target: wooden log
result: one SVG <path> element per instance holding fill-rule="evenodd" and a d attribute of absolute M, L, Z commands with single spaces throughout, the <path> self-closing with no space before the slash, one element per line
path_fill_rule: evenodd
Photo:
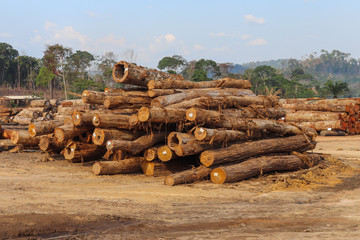
<path fill-rule="evenodd" d="M 177 156 L 167 145 L 165 145 L 157 148 L 157 154 L 156 154 L 159 159 L 163 162 L 167 162 L 178 157 Z"/>
<path fill-rule="evenodd" d="M 142 166 L 142 170 L 145 175 L 148 176 L 160 177 L 161 176 L 163 177 L 192 168 L 192 167 L 194 163 L 193 159 L 183 159 L 180 161 L 170 161 L 166 162 L 158 161 L 156 160 L 151 162 L 147 161 L 143 161 Z"/>
<path fill-rule="evenodd" d="M 40 138 L 38 137 L 31 137 L 28 131 L 26 130 L 15 130 L 17 131 L 13 131 L 11 137 L 11 141 L 15 144 L 21 144 L 25 146 L 36 146 L 39 144 Z"/>
<path fill-rule="evenodd" d="M 93 116 L 95 113 L 99 113 L 99 111 L 87 111 L 83 112 L 79 111 L 74 111 L 71 117 L 72 119 L 72 123 L 76 126 L 87 126 L 92 125 L 92 120 Z"/>
<path fill-rule="evenodd" d="M 6 151 L 11 149 L 17 146 L 16 144 L 12 143 L 10 139 L 0 139 L 0 151 Z"/>
<path fill-rule="evenodd" d="M 86 90 L 82 92 L 82 99 L 84 103 L 95 104 L 103 104 L 104 101 L 107 94 L 103 92 L 94 91 Z"/>
<path fill-rule="evenodd" d="M 147 93 L 150 98 L 154 98 L 160 96 L 168 95 L 178 93 L 182 91 L 175 89 L 151 89 L 153 90 L 148 90 L 148 92 Z"/>
<path fill-rule="evenodd" d="M 186 111 L 186 119 L 189 121 L 195 121 L 199 123 L 205 123 L 203 124 L 219 121 L 224 117 L 241 118 L 249 118 L 272 119 L 278 119 L 282 117 L 285 117 L 286 113 L 283 108 L 273 108 L 251 107 L 245 107 L 240 109 L 226 109 L 218 111 L 191 108 Z"/>
<path fill-rule="evenodd" d="M 62 101 L 60 105 L 60 106 L 65 107 L 70 107 L 81 106 L 88 105 L 81 99 L 72 99 L 74 100 L 70 100 Z"/>
<path fill-rule="evenodd" d="M 262 136 L 261 132 L 257 131 L 253 132 L 245 131 L 230 130 L 224 129 L 213 129 L 201 127 L 196 127 L 194 131 L 194 134 L 195 138 L 199 141 L 203 141 L 212 143 L 221 142 L 243 141 L 244 141 L 252 139 L 256 139 L 261 137 Z"/>
<path fill-rule="evenodd" d="M 141 132 L 136 132 L 138 133 L 131 132 L 127 130 L 123 130 L 110 128 L 106 129 L 102 128 L 95 128 L 93 133 L 92 136 L 92 142 L 96 145 L 104 145 L 109 140 L 113 140 L 111 139 L 118 140 L 124 140 L 131 141 L 136 139 L 143 133 Z"/>
<path fill-rule="evenodd" d="M 141 107 L 143 108 L 140 108 L 137 114 L 139 122 L 145 122 L 166 123 L 175 123 L 182 122 L 186 121 L 186 111 L 182 109 L 161 108 L 155 107 L 149 108 L 145 107 Z"/>
<path fill-rule="evenodd" d="M 298 154 L 296 155 L 285 155 L 263 156 L 255 158 L 251 158 L 243 162 L 237 164 L 216 168 L 212 171 L 210 176 L 212 182 L 219 184 L 227 183 L 236 182 L 246 179 L 258 176 L 264 173 L 272 172 L 277 171 L 292 171 L 306 168 L 311 167 L 319 163 L 320 159 L 321 159 L 319 155 L 311 154 Z"/>
<path fill-rule="evenodd" d="M 174 133 L 169 134 L 168 139 L 168 143 L 169 149 L 170 149 L 174 150 L 176 155 L 179 156 L 187 156 L 197 154 L 201 152 L 216 147 L 213 145 L 208 144 L 210 143 L 197 141 L 195 137 L 192 134 L 186 133 L 172 132 Z"/>
<path fill-rule="evenodd" d="M 120 174 L 135 173 L 140 172 L 142 171 L 141 167 L 141 163 L 144 161 L 144 157 L 133 157 L 131 158 L 126 159 L 119 161 L 108 161 L 96 162 L 93 166 L 93 173 L 96 175 L 109 175 Z"/>
<path fill-rule="evenodd" d="M 37 107 L 42 107 L 42 109 L 45 105 L 45 102 L 49 101 L 47 100 L 32 100 L 30 103 L 30 107 L 34 108 Z"/>
<path fill-rule="evenodd" d="M 317 131 L 328 130 L 341 130 L 345 131 L 347 127 L 347 125 L 344 121 L 340 120 L 336 120 L 338 121 L 327 121 L 309 122 L 303 122 L 299 123 L 295 122 L 286 122 L 289 123 L 296 124 L 302 127 L 311 128 Z"/>
<path fill-rule="evenodd" d="M 322 136 L 344 136 L 346 135 L 345 131 L 337 130 L 322 130 L 319 135 Z"/>
<path fill-rule="evenodd" d="M 54 134 L 50 134 L 48 135 L 44 135 L 40 137 L 39 146 L 40 149 L 44 151 L 50 152 L 59 153 L 66 147 L 67 143 L 66 141 L 60 142 L 58 142 L 54 136 Z"/>
<path fill-rule="evenodd" d="M 18 116 L 31 118 L 33 117 L 33 113 L 36 112 L 43 112 L 43 109 L 45 108 L 39 107 L 36 107 L 32 108 L 25 108 L 16 115 Z"/>
<path fill-rule="evenodd" d="M 12 122 L 24 125 L 28 125 L 32 123 L 31 122 L 33 121 L 33 118 L 31 117 L 26 117 L 18 115 L 17 115 L 13 118 Z"/>
<path fill-rule="evenodd" d="M 83 162 L 88 161 L 97 160 L 103 156 L 106 151 L 105 147 L 99 146 L 89 143 L 78 142 L 70 141 L 72 142 L 68 143 L 64 150 L 63 154 L 65 158 L 66 159 L 71 162 L 75 163 L 76 162 Z"/>
<path fill-rule="evenodd" d="M 112 155 L 111 160 L 114 161 L 120 161 L 124 159 L 131 158 L 132 156 L 126 152 L 121 150 L 117 150 L 115 151 L 111 151 L 113 152 Z"/>
<path fill-rule="evenodd" d="M 53 133 L 56 127 L 58 127 L 64 124 L 64 121 L 62 120 L 59 120 L 55 121 L 44 121 L 32 123 L 28 126 L 29 135 L 33 137 L 38 136 Z"/>
<path fill-rule="evenodd" d="M 285 119 L 286 122 L 310 122 L 327 121 L 331 121 L 342 120 L 347 114 L 348 113 L 335 112 L 315 111 L 296 111 L 298 112 L 291 113 L 287 113 Z"/>
<path fill-rule="evenodd" d="M 90 109 L 90 104 L 86 104 L 86 105 L 70 107 L 65 107 L 59 106 L 58 109 L 57 114 L 60 115 L 70 116 L 75 112 L 77 111 L 82 112 L 89 111 Z"/>
<path fill-rule="evenodd" d="M 213 97 L 238 96 L 255 96 L 255 95 L 251 90 L 247 89 L 222 89 L 206 88 L 204 89 L 198 89 L 183 91 L 183 92 L 170 95 L 160 96 L 152 100 L 150 106 L 157 107 L 165 107 L 169 105 L 181 102 L 185 100 L 201 97 L 206 97 L 204 96 Z"/>
<path fill-rule="evenodd" d="M 171 175 L 166 177 L 164 181 L 165 185 L 172 186 L 180 184 L 192 183 L 198 181 L 204 180 L 205 179 L 209 176 L 211 172 L 211 168 L 209 168 L 203 165 L 200 166 L 194 169 L 191 169 Z"/>
<path fill-rule="evenodd" d="M 137 108 L 140 106 L 144 104 L 150 104 L 151 98 L 150 98 L 147 96 L 106 96 L 104 99 L 103 104 L 106 109 L 109 109 L 118 107 L 125 104 L 128 105 L 135 105 L 133 106 Z"/>
<path fill-rule="evenodd" d="M 165 80 L 152 80 L 147 83 L 148 89 L 186 89 L 209 88 L 229 88 L 250 89 L 251 87 L 251 82 L 247 80 L 243 80 L 230 78 L 224 78 L 222 79 L 207 81 L 195 82 L 183 80 L 163 79 Z"/>
<path fill-rule="evenodd" d="M 5 139 L 11 139 L 12 132 L 17 130 L 15 129 L 2 129 L 1 133 L 1 137 Z"/>
<path fill-rule="evenodd" d="M 339 112 L 346 112 L 346 105 L 341 105 L 334 103 L 316 103 L 308 104 L 305 103 L 301 104 L 282 104 L 282 107 L 299 111 L 299 110 L 312 111 L 320 111 Z"/>
<path fill-rule="evenodd" d="M 144 156 L 145 160 L 150 161 L 152 161 L 158 159 L 157 151 L 158 147 L 159 147 L 161 146 L 157 146 L 149 148 L 144 151 Z"/>
<path fill-rule="evenodd" d="M 133 141 L 119 140 L 111 140 L 107 141 L 106 146 L 108 150 L 121 150 L 126 151 L 133 155 L 136 155 L 149 148 L 162 141 L 164 141 L 165 137 L 165 133 L 164 132 L 160 132 L 158 133 L 153 133 L 145 135 Z"/>
<path fill-rule="evenodd" d="M 72 124 L 67 124 L 55 128 L 54 133 L 55 137 L 58 142 L 61 142 L 73 139 L 73 138 L 82 134 L 88 131 L 89 129 L 90 128 L 82 127 L 76 127 Z"/>
<path fill-rule="evenodd" d="M 147 86 L 147 83 L 151 80 L 159 80 L 166 79 L 179 80 L 183 80 L 183 77 L 180 75 L 171 74 L 155 70 L 156 69 L 150 69 L 130 63 L 124 61 L 120 61 L 114 66 L 112 75 L 115 82 L 117 82 L 135 85 L 142 86 Z"/>
<path fill-rule="evenodd" d="M 93 116 L 92 121 L 93 125 L 100 128 L 110 128 L 129 129 L 130 125 L 129 121 L 130 117 L 129 115 L 108 113 L 100 114 L 95 113 Z"/>
<path fill-rule="evenodd" d="M 208 150 L 201 153 L 200 158 L 200 162 L 204 165 L 208 167 L 210 166 L 239 161 L 251 157 L 258 156 L 271 153 L 276 153 L 297 151 L 306 149 L 307 150 L 314 149 L 316 143 L 310 138 L 305 135 L 297 135 L 294 136 L 253 141 L 254 142 L 249 142 L 234 144 L 228 147 L 219 149 L 212 150 Z"/>

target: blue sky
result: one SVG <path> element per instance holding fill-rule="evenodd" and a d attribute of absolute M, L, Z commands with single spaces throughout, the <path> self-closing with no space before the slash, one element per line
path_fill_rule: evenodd
<path fill-rule="evenodd" d="M 163 0 L 120 0 L 116 1 L 74 0 L 51 1 L 39 0 L 0 0 L 0 42 L 9 43 L 22 54 L 41 58 L 46 45 L 58 43 L 75 50 L 85 50 L 96 55 L 101 55 L 107 51 L 113 51 L 121 61 L 121 54 L 126 48 L 134 49 L 137 54 L 137 63 L 149 67 L 156 67 L 158 62 L 163 56 L 182 55 L 186 60 L 210 59 L 220 62 L 242 63 L 283 58 L 295 58 L 300 59 L 311 53 L 325 49 L 329 51 L 335 49 L 349 53 L 355 58 L 360 58 L 360 1 L 352 0 L 241 0 L 183 0 L 179 1 Z"/>

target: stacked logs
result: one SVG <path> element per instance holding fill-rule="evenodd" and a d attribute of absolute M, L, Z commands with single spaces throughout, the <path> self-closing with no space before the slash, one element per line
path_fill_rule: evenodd
<path fill-rule="evenodd" d="M 282 99 L 281 102 L 282 106 L 286 109 L 287 113 L 283 121 L 293 124 L 300 124 L 301 126 L 310 127 L 318 131 L 322 135 L 344 135 L 345 133 L 352 134 L 360 134 L 360 117 L 359 113 L 360 107 L 360 98 L 350 98 L 348 99 Z"/>

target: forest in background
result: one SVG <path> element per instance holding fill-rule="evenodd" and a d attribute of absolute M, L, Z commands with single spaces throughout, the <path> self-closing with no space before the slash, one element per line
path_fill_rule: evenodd
<path fill-rule="evenodd" d="M 158 69 L 169 72 L 183 75 L 185 79 L 192 81 L 205 81 L 228 77 L 240 79 L 249 79 L 252 83 L 252 90 L 257 94 L 277 94 L 283 98 L 340 97 L 360 97 L 360 60 L 353 59 L 350 54 L 335 50 L 331 51 L 321 50 L 320 53 L 314 53 L 301 60 L 293 59 L 284 59 L 261 62 L 254 62 L 242 64 L 226 63 L 218 63 L 210 59 L 204 59 L 188 61 L 179 55 L 167 56 L 159 60 Z M 112 69 L 115 63 L 121 60 L 136 63 L 136 53 L 134 49 L 125 49 L 119 57 L 112 52 L 107 52 L 100 56 L 96 56 L 86 51 L 76 50 L 57 44 L 46 46 L 43 57 L 39 59 L 30 56 L 22 55 L 8 43 L 0 43 L 0 95 L 18 95 L 27 94 L 50 98 L 70 98 L 74 96 L 68 93 L 77 93 L 81 94 L 83 90 L 89 89 L 94 90 L 102 90 L 106 87 L 121 87 L 112 80 Z"/>

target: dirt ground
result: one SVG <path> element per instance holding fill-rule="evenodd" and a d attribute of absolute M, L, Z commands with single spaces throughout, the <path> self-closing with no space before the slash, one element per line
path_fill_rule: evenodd
<path fill-rule="evenodd" d="M 193 184 L 171 187 L 163 185 L 163 178 L 155 178 L 139 175 L 94 176 L 91 172 L 91 165 L 71 164 L 63 160 L 43 162 L 41 152 L 30 152 L 16 153 L 4 152 L 0 153 L 0 238 L 41 239 L 219 239 L 318 239 L 360 239 L 360 140 L 360 136 L 348 136 L 344 137 L 318 137 L 315 152 L 331 154 L 340 160 L 306 171 L 272 174 L 234 184 L 216 185 L 208 181 Z"/>

